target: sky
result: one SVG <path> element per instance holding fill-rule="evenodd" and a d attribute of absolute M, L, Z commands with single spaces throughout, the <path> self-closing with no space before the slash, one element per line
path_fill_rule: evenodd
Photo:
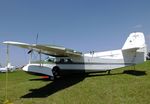
<path fill-rule="evenodd" d="M 150 8 L 149 3 L 150 5 L 150 0 L 0 0 L 0 42 L 7 41 L 7 40 L 23 42 L 32 44 L 36 42 L 36 35 L 39 34 L 38 40 L 38 44 L 51 44 L 63 46 L 69 48 L 86 53 L 90 51 L 102 51 L 122 48 L 123 44 L 130 33 L 133 32 L 139 31 L 144 33 L 148 45 L 150 44 L 149 39 L 150 41 Z M 10 47 L 10 59 L 12 64 L 17 65 L 23 65 L 28 63 L 28 59 L 27 50 L 15 47 Z M 6 63 L 6 45 L 0 45 L 0 63 L 4 66 Z"/>

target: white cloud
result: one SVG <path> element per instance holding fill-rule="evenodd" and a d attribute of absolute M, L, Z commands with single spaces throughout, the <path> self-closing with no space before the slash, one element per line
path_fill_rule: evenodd
<path fill-rule="evenodd" d="M 142 28 L 144 26 L 140 24 L 137 25 L 133 26 L 133 28 Z"/>

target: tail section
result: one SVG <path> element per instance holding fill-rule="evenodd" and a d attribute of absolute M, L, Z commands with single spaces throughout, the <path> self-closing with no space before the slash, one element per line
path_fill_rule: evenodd
<path fill-rule="evenodd" d="M 127 39 L 122 49 L 124 50 L 125 49 L 137 48 L 141 48 L 145 47 L 145 38 L 143 33 L 139 32 L 134 32 L 136 33 L 131 33 Z"/>
<path fill-rule="evenodd" d="M 131 33 L 127 39 L 122 49 L 122 52 L 124 60 L 125 63 L 136 64 L 141 63 L 145 61 L 146 61 L 146 54 L 147 52 L 146 47 L 144 34 L 140 32 L 134 32 L 136 33 Z"/>

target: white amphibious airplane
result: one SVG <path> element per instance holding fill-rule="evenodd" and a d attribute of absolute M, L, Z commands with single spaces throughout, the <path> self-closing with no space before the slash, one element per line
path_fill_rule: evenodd
<path fill-rule="evenodd" d="M 11 41 L 7 41 L 3 42 L 4 44 L 16 46 L 29 49 L 29 50 L 38 52 L 41 54 L 45 54 L 50 56 L 49 58 L 42 62 L 40 58 L 40 62 L 31 62 L 23 67 L 23 70 L 28 72 L 35 73 L 39 73 L 45 75 L 51 76 L 53 79 L 56 75 L 57 76 L 63 71 L 71 72 L 75 71 L 84 72 L 95 72 L 106 71 L 110 72 L 110 70 L 122 67 L 133 65 L 144 62 L 146 59 L 146 46 L 145 41 L 144 34 L 140 32 L 134 32 L 136 33 L 131 33 L 127 39 L 122 49 L 116 50 L 107 51 L 101 52 L 97 52 L 91 51 L 93 52 L 83 54 L 83 53 L 66 48 L 52 45 L 31 44 L 16 42 Z"/>

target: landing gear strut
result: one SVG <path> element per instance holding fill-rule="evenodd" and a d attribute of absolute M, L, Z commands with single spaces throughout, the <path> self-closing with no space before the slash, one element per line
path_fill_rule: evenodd
<path fill-rule="evenodd" d="M 111 70 L 108 70 L 108 74 L 110 75 Z"/>

